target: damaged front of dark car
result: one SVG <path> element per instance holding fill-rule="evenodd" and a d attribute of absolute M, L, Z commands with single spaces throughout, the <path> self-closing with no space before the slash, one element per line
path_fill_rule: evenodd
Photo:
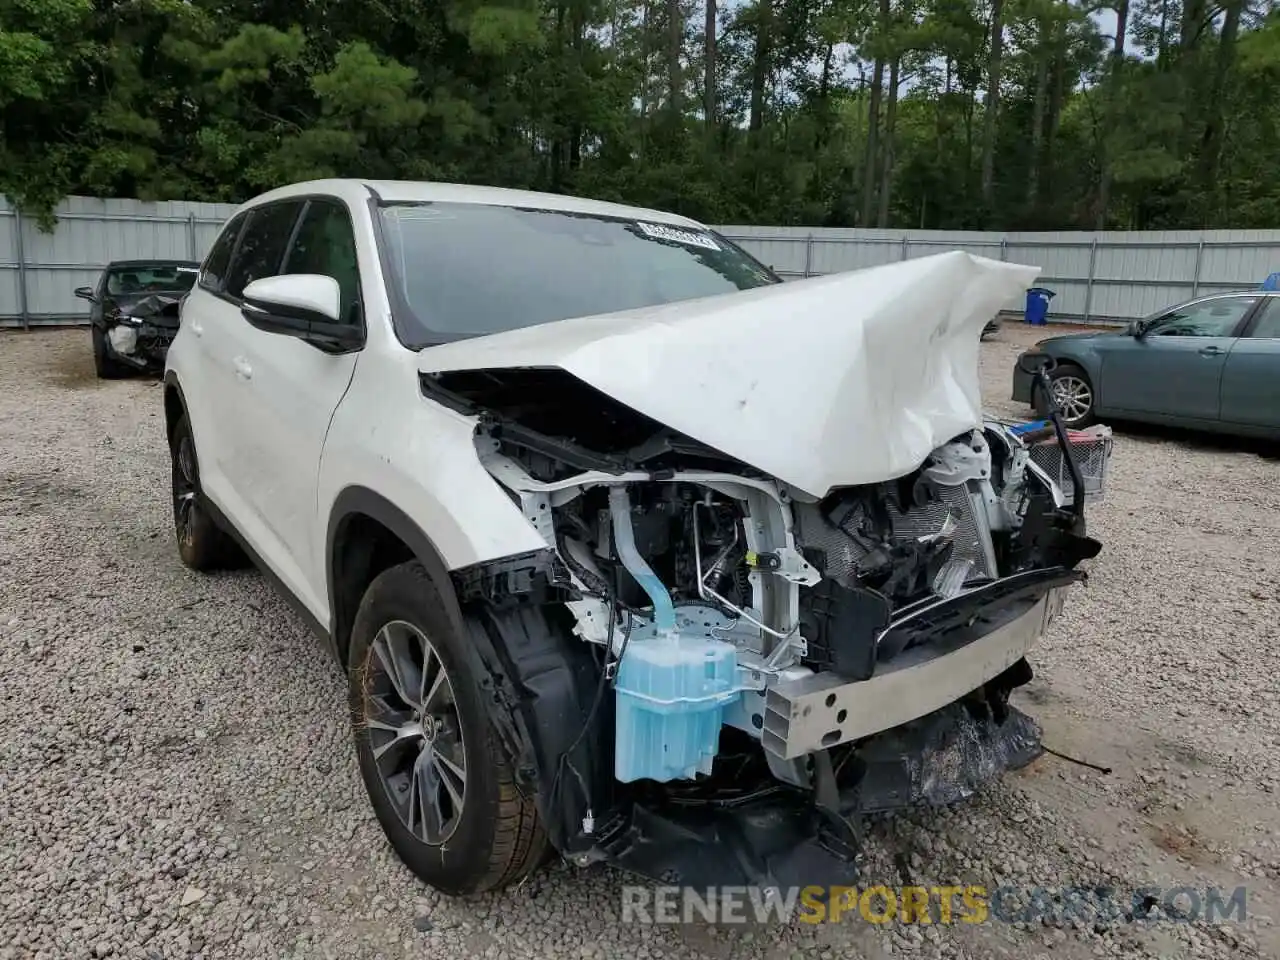
<path fill-rule="evenodd" d="M 547 543 L 547 549 L 454 572 L 472 643 L 489 668 L 497 725 L 555 849 L 579 863 L 602 861 L 648 877 L 691 886 L 844 884 L 855 878 L 860 822 L 867 813 L 963 800 L 992 778 L 1033 761 L 1042 752 L 1037 724 L 1009 703 L 1010 693 L 1033 676 L 1028 656 L 1101 546 L 1085 530 L 1085 484 L 1079 481 L 1071 439 L 1058 422 L 1051 431 L 1080 494 L 1071 496 L 1031 454 L 1039 438 L 980 414 L 976 372 L 978 333 L 1007 288 L 1027 281 L 1004 265 L 955 256 L 882 275 L 902 288 L 855 290 L 852 276 L 785 301 L 796 316 L 839 302 L 829 322 L 789 327 L 790 341 L 759 345 L 750 328 L 773 329 L 774 293 L 740 306 L 686 306 L 680 323 L 639 321 L 608 332 L 565 333 L 551 346 L 529 335 L 510 350 L 443 347 L 421 354 L 424 396 L 476 421 L 476 454 Z M 899 305 L 938 278 L 969 296 L 905 324 Z"/>
<path fill-rule="evenodd" d="M 95 287 L 82 287 L 75 290 L 76 297 L 89 301 L 92 344 L 96 373 L 101 378 L 113 378 L 135 373 L 155 373 L 163 370 L 165 357 L 179 327 L 181 302 L 193 285 L 198 271 L 198 264 L 189 261 L 137 260 L 112 262 L 104 270 Z"/>

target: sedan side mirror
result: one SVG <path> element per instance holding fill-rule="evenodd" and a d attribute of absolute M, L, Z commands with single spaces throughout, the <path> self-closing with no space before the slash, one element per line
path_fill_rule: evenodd
<path fill-rule="evenodd" d="M 1146 319 L 1134 319 L 1128 326 L 1127 333 L 1136 339 L 1142 339 L 1152 327 L 1154 322 Z"/>
<path fill-rule="evenodd" d="M 95 299 L 93 288 L 88 286 L 83 286 L 75 289 L 74 294 L 77 298 L 85 300 L 94 303 Z"/>
<path fill-rule="evenodd" d="M 338 282 L 332 277 L 316 274 L 291 274 L 260 278 L 250 283 L 243 289 L 241 313 L 251 325 L 266 332 L 296 337 L 328 352 L 346 352 L 362 348 L 364 341 L 363 329 L 341 322 L 341 292 Z"/>

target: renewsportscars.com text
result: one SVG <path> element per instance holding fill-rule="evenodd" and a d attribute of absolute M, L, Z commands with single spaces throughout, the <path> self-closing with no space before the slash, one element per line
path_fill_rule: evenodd
<path fill-rule="evenodd" d="M 1215 888 L 1149 886 L 1122 890 L 1105 886 L 1058 887 L 1054 888 L 969 885 L 874 887 L 725 887 L 702 889 L 672 886 L 623 886 L 621 918 L 624 923 L 672 924 L 687 923 L 825 923 L 863 921 L 871 923 L 963 924 L 1032 922 L 1067 923 L 1075 921 L 1098 925 L 1151 922 L 1245 921 L 1247 890 L 1242 886 L 1228 892 Z"/>

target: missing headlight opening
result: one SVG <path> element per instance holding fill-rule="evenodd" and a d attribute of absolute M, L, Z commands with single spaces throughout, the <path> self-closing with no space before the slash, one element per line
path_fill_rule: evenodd
<path fill-rule="evenodd" d="M 537 576 L 489 576 L 487 590 L 464 595 L 486 606 L 487 633 L 529 646 L 534 608 L 548 633 L 563 629 L 586 655 L 576 662 L 578 693 L 557 692 L 530 659 L 506 671 L 512 686 L 535 690 L 522 735 L 553 843 L 564 853 L 604 859 L 651 876 L 784 882 L 787 871 L 849 879 L 860 814 L 922 801 L 947 802 L 970 795 L 985 779 L 1033 760 L 1041 751 L 1036 724 L 1007 703 L 1011 691 L 1032 677 L 1026 654 L 1058 609 L 1063 589 L 1083 577 L 1076 565 L 1099 552 L 1070 501 L 1010 426 L 992 420 L 941 445 L 915 471 L 887 482 L 839 488 L 817 499 L 597 396 L 567 374 L 503 371 L 500 375 L 424 378 L 424 390 L 479 418 L 476 441 L 481 461 L 547 543 Z M 541 403 L 533 413 L 519 400 L 530 377 L 539 377 Z M 536 729 L 549 722 L 573 726 L 549 736 Z"/>

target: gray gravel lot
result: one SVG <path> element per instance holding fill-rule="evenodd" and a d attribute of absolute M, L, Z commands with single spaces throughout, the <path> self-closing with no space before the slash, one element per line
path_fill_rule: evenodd
<path fill-rule="evenodd" d="M 1247 922 L 1207 923 L 872 925 L 853 919 L 838 924 L 650 926 L 620 922 L 622 876 L 555 864 L 514 890 L 465 902 L 444 900 L 415 881 L 390 853 L 366 803 L 349 744 L 341 675 L 296 617 L 255 572 L 202 577 L 180 567 L 172 540 L 160 386 L 151 380 L 100 383 L 93 378 L 87 330 L 0 333 L 0 647 L 7 653 L 0 688 L 0 958 L 160 957 L 509 958 L 855 958 L 909 954 L 931 957 L 1280 957 L 1280 812 L 1280 464 L 1239 445 L 1126 431 L 1117 440 L 1109 498 L 1091 516 L 1105 547 L 1034 661 L 1039 676 L 1019 699 L 1044 727 L 1049 747 L 1113 771 L 1108 775 L 1049 755 L 958 808 L 873 824 L 863 882 L 1056 886 L 1248 888 Z M 1035 336 L 1015 323 L 984 347 L 984 376 L 993 412 L 1025 414 L 1006 401 L 1011 358 Z"/>

